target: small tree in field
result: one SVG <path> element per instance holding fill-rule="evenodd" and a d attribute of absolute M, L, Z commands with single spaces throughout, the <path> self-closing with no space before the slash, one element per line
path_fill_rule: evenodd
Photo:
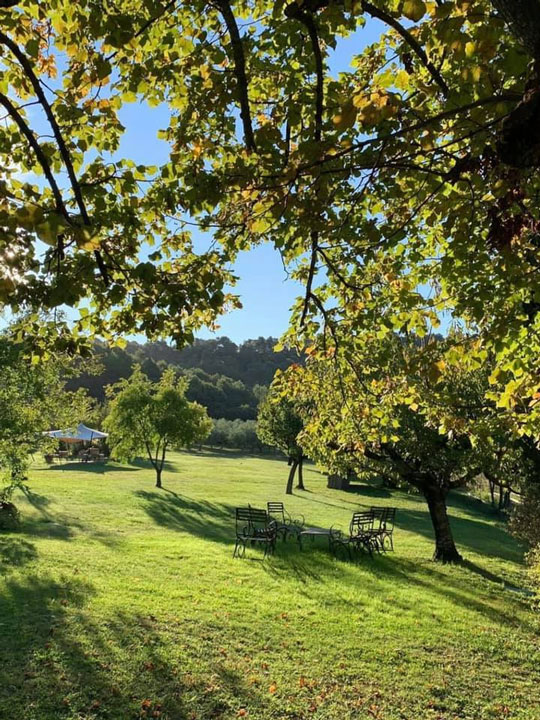
<path fill-rule="evenodd" d="M 293 483 L 296 472 L 298 469 L 298 488 L 303 490 L 303 462 L 304 456 L 303 451 L 297 439 L 303 428 L 303 422 L 291 401 L 270 390 L 259 406 L 256 431 L 261 442 L 278 448 L 286 455 L 289 461 L 290 469 L 286 490 L 286 494 L 292 494 Z"/>
<path fill-rule="evenodd" d="M 166 370 L 158 382 L 154 383 L 137 366 L 132 375 L 109 389 L 110 411 L 104 424 L 110 435 L 110 441 L 115 455 L 120 459 L 130 459 L 145 451 L 156 472 L 156 487 L 162 488 L 161 477 L 167 450 L 171 448 L 189 447 L 193 444 L 202 442 L 210 433 L 212 425 L 205 408 L 197 403 L 188 401 L 185 396 L 188 384 L 186 379 L 176 377 L 172 369 Z"/>

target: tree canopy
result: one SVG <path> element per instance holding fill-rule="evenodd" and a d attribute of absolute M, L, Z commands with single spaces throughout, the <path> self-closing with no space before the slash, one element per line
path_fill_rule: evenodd
<path fill-rule="evenodd" d="M 446 499 L 449 492 L 467 485 L 484 472 L 497 484 L 518 489 L 535 476 L 539 455 L 533 443 L 517 434 L 508 416 L 485 399 L 490 366 L 478 368 L 473 358 L 457 354 L 452 364 L 439 360 L 433 362 L 432 372 L 425 374 L 423 365 L 415 365 L 418 353 L 444 353 L 444 346 L 456 347 L 460 337 L 413 343 L 392 334 L 381 341 L 375 333 L 354 361 L 333 356 L 322 358 L 314 348 L 305 366 L 293 366 L 275 381 L 276 389 L 296 401 L 304 420 L 304 429 L 298 439 L 307 454 L 335 473 L 351 469 L 364 474 L 387 476 L 420 492 L 428 504 L 436 538 L 435 559 L 446 562 L 460 560 L 446 512 Z"/>
<path fill-rule="evenodd" d="M 90 330 L 116 335 L 133 330 L 189 341 L 194 326 L 213 321 L 227 299 L 228 266 L 240 248 L 269 239 L 307 289 L 293 316 L 293 327 L 310 337 L 323 325 L 330 335 L 337 322 L 347 322 L 356 332 L 375 323 L 382 334 L 398 329 L 424 334 L 447 310 L 460 318 L 496 352 L 501 405 L 512 408 L 536 392 L 537 323 L 537 175 L 538 153 L 535 61 L 540 24 L 534 0 L 362 1 L 346 0 L 171 2 L 121 0 L 108 14 L 95 1 L 3 3 L 1 44 L 5 68 L 1 100 L 8 121 L 2 128 L 6 173 L 1 193 L 6 270 L 2 276 L 2 299 L 13 307 L 35 309 L 24 329 L 39 339 L 39 310 L 79 304 L 78 334 Z M 117 155 L 123 128 L 118 116 L 124 104 L 136 101 L 170 108 L 169 124 L 160 133 L 170 146 L 170 159 L 160 167 L 141 167 Z M 207 253 L 194 253 L 189 223 L 213 232 L 216 242 Z M 332 66 L 332 53 L 353 32 L 360 45 L 337 72 Z M 377 22 L 379 38 L 362 48 L 363 32 Z M 43 182 L 20 181 L 20 173 L 39 172 Z M 43 254 L 36 250 L 35 232 L 48 247 Z M 156 247 L 146 258 L 142 250 L 147 244 Z"/>
<path fill-rule="evenodd" d="M 186 401 L 185 394 L 187 384 L 185 379 L 176 377 L 172 369 L 165 371 L 158 383 L 152 383 L 139 368 L 135 368 L 133 374 L 127 379 L 110 388 L 110 398 L 109 412 L 104 424 L 110 435 L 109 439 L 116 457 L 120 459 L 131 459 L 142 453 L 146 454 L 156 472 L 156 486 L 161 488 L 161 477 L 166 457 L 167 449 L 188 447 L 205 439 L 211 431 L 212 425 L 203 407 L 197 403 Z"/>

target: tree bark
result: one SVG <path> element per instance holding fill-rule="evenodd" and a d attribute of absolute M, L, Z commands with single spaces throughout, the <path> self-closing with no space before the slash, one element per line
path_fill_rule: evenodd
<path fill-rule="evenodd" d="M 286 494 L 292 494 L 293 490 L 293 483 L 296 470 L 298 464 L 297 460 L 293 459 L 290 470 L 286 490 Z"/>
<path fill-rule="evenodd" d="M 156 485 L 154 485 L 158 488 L 162 488 L 161 476 L 162 472 L 162 468 L 156 468 Z"/>
<path fill-rule="evenodd" d="M 305 490 L 305 487 L 303 481 L 303 455 L 298 462 L 298 470 L 297 485 L 297 489 L 301 490 Z"/>
<path fill-rule="evenodd" d="M 423 492 L 427 502 L 435 534 L 435 548 L 433 560 L 444 563 L 457 563 L 462 561 L 462 557 L 457 550 L 453 537 L 452 531 L 447 513 L 446 500 L 447 491 L 435 485 L 429 487 L 425 487 Z"/>

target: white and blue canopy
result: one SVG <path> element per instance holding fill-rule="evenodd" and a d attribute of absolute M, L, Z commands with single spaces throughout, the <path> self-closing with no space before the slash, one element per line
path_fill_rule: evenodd
<path fill-rule="evenodd" d="M 61 441 L 74 443 L 77 442 L 87 442 L 108 437 L 108 434 L 88 427 L 82 423 L 80 423 L 75 430 L 53 430 L 45 432 L 44 434 L 57 439 Z"/>

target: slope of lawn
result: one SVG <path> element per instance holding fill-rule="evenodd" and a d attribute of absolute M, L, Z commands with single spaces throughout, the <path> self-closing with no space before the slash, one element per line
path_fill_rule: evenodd
<path fill-rule="evenodd" d="M 34 466 L 27 495 L 16 498 L 24 518 L 21 532 L 0 535 L 0 719 L 5 720 L 128 720 L 142 717 L 181 720 L 246 717 L 254 720 L 281 719 L 477 720 L 540 717 L 540 619 L 525 595 L 517 591 L 525 583 L 521 549 L 479 501 L 456 495 L 450 511 L 459 546 L 469 562 L 463 567 L 442 567 L 429 562 L 433 546 L 426 505 L 415 495 L 367 487 L 348 493 L 325 488 L 325 477 L 309 466 L 304 476 L 308 490 L 285 498 L 286 462 L 224 453 L 171 454 L 161 492 L 153 487 L 153 472 L 145 465 Z M 310 524 L 347 526 L 352 510 L 373 504 L 398 506 L 395 553 L 354 564 L 330 557 L 324 542 L 308 543 L 301 553 L 293 542 L 278 545 L 276 556 L 263 562 L 257 550 L 249 549 L 246 559 L 232 559 L 235 505 L 265 506 L 267 499 L 284 500 L 292 514 L 302 513 Z"/>

